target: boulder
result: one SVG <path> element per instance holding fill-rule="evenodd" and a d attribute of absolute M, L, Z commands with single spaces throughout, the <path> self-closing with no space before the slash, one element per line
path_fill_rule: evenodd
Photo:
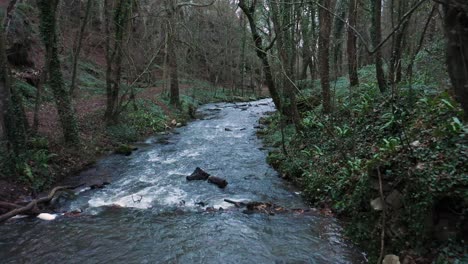
<path fill-rule="evenodd" d="M 185 178 L 189 181 L 196 180 L 208 180 L 208 179 L 210 176 L 210 174 L 209 174 L 201 169 L 202 168 L 197 167 L 193 173 L 189 176 L 188 176 Z"/>
<path fill-rule="evenodd" d="M 133 151 L 137 150 L 138 149 L 129 145 L 123 144 L 121 144 L 115 151 L 116 154 L 122 155 L 129 156 L 131 155 Z"/>
<path fill-rule="evenodd" d="M 211 176 L 208 178 L 208 182 L 216 185 L 220 188 L 225 188 L 228 184 L 228 182 L 226 180 L 219 177 L 213 176 Z"/>

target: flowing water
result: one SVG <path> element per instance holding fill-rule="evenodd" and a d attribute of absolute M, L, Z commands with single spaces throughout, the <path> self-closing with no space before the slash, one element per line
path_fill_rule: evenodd
<path fill-rule="evenodd" d="M 109 177 L 112 183 L 102 190 L 90 190 L 82 192 L 74 201 L 63 203 L 61 210 L 66 211 L 80 209 L 84 212 L 78 217 L 62 216 L 53 221 L 43 221 L 35 218 L 10 221 L 0 226 L 0 263 L 233 263 L 364 263 L 364 258 L 361 253 L 344 241 L 340 235 L 341 230 L 335 219 L 317 214 L 246 214 L 223 200 L 272 202 L 290 208 L 303 208 L 307 207 L 296 190 L 281 178 L 266 162 L 266 151 L 262 149 L 262 144 L 255 134 L 255 126 L 262 115 L 274 109 L 269 99 L 243 104 L 207 104 L 199 110 L 203 118 L 176 130 L 174 134 L 151 138 L 129 157 L 114 155 L 101 160 L 91 172 Z M 225 178 L 230 183 L 224 190 L 204 181 L 187 182 L 185 176 L 190 175 L 197 166 L 212 174 Z M 221 208 L 225 209 L 208 213 L 205 207 Z"/>

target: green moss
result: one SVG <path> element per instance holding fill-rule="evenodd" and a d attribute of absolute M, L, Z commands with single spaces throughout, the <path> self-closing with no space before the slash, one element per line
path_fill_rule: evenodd
<path fill-rule="evenodd" d="M 134 149 L 134 147 L 125 144 L 121 144 L 116 148 L 115 153 L 118 154 L 127 156 L 131 155 Z"/>

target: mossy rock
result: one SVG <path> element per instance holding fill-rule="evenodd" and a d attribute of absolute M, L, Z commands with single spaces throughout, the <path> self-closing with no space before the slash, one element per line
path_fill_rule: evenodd
<path fill-rule="evenodd" d="M 123 144 L 120 145 L 120 146 L 116 148 L 115 153 L 121 155 L 129 156 L 131 155 L 133 151 L 137 150 L 138 149 L 134 147 L 129 145 Z"/>

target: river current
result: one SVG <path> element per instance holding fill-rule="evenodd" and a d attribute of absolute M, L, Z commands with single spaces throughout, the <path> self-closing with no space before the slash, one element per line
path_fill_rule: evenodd
<path fill-rule="evenodd" d="M 0 225 L 0 263 L 258 263 L 364 263 L 364 256 L 342 238 L 340 226 L 336 219 L 315 213 L 302 214 L 290 213 L 270 215 L 266 214 L 246 214 L 223 200 L 271 202 L 289 208 L 307 208 L 297 190 L 281 178 L 266 162 L 267 153 L 254 131 L 260 117 L 274 108 L 270 99 L 247 103 L 225 103 L 205 105 L 198 110 L 201 118 L 167 135 L 158 135 L 138 144 L 139 149 L 130 156 L 111 155 L 99 161 L 95 167 L 82 173 L 106 178 L 112 183 L 100 190 L 85 190 L 72 201 L 62 202 L 60 210 L 65 212 L 79 209 L 83 212 L 78 217 L 60 216 L 55 221 L 45 221 L 35 218 L 12 220 Z M 185 177 L 193 172 L 197 166 L 209 173 L 226 179 L 229 184 L 224 190 L 204 181 L 187 182 Z M 213 207 L 216 211 L 207 211 L 206 207 Z"/>

